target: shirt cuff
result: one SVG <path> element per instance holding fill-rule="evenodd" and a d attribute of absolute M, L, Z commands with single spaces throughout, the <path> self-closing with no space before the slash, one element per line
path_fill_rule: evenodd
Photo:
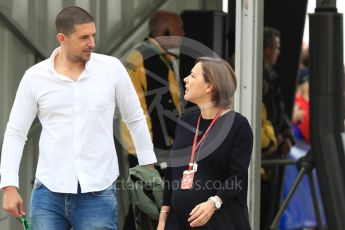
<path fill-rule="evenodd" d="M 140 165 L 142 165 L 153 164 L 157 162 L 157 160 L 154 152 L 152 148 L 151 150 L 149 150 L 137 152 L 137 156 L 139 164 Z"/>
<path fill-rule="evenodd" d="M 14 173 L 1 173 L 1 178 L 0 187 L 1 189 L 8 186 L 14 186 L 18 188 L 19 188 L 19 179 L 18 174 Z"/>

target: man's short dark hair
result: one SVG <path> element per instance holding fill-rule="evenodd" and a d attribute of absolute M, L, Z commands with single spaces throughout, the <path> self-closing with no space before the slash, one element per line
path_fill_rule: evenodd
<path fill-rule="evenodd" d="M 67 7 L 60 11 L 61 12 L 57 15 L 55 23 L 56 27 L 57 33 L 63 33 L 67 35 L 71 34 L 74 30 L 74 26 L 80 24 L 82 24 L 94 22 L 92 15 L 85 10 L 79 7 L 75 6 L 69 6 L 71 7 Z"/>
<path fill-rule="evenodd" d="M 281 35 L 281 33 L 276 29 L 269 27 L 265 27 L 264 30 L 264 47 L 262 48 L 266 48 L 268 47 L 273 48 L 274 42 L 275 37 L 280 37 Z"/>

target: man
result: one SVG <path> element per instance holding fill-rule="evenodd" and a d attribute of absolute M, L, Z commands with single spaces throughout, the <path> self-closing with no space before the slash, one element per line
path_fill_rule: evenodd
<path fill-rule="evenodd" d="M 264 28 L 264 53 L 263 84 L 263 102 L 266 106 L 268 119 L 270 120 L 274 128 L 274 130 L 278 138 L 278 151 L 281 155 L 286 156 L 294 142 L 294 138 L 291 126 L 291 122 L 285 110 L 285 106 L 279 81 L 279 76 L 276 72 L 273 67 L 276 63 L 280 54 L 280 32 L 272 28 Z"/>
<path fill-rule="evenodd" d="M 263 107 L 265 107 L 267 115 L 267 119 L 273 127 L 272 133 L 275 134 L 276 143 L 274 148 L 270 148 L 271 152 L 264 148 L 262 150 L 262 155 L 263 159 L 272 158 L 286 158 L 294 141 L 294 137 L 292 132 L 291 123 L 286 113 L 282 93 L 279 82 L 279 76 L 275 71 L 273 67 L 276 63 L 280 54 L 280 32 L 275 29 L 266 27 L 264 30 L 264 36 L 263 59 L 264 64 L 263 73 Z M 265 230 L 268 229 L 278 211 L 282 186 L 282 183 L 284 168 L 279 166 L 275 166 L 271 167 L 262 168 L 261 211 L 261 229 Z"/>
<path fill-rule="evenodd" d="M 167 157 L 167 152 L 171 147 L 174 136 L 176 123 L 181 111 L 180 91 L 179 78 L 177 74 L 175 66 L 176 56 L 168 51 L 170 49 L 179 48 L 182 40 L 182 36 L 184 36 L 183 25 L 181 17 L 174 13 L 165 11 L 157 11 L 149 18 L 149 35 L 142 44 L 129 52 L 124 58 L 124 62 L 138 95 L 147 120 L 154 146 L 159 162 L 164 164 L 164 157 Z M 122 137 L 124 146 L 129 154 L 130 167 L 135 161 L 133 144 L 124 125 L 122 123 Z"/>
<path fill-rule="evenodd" d="M 116 212 L 115 187 L 114 183 L 119 173 L 117 158 L 114 145 L 112 125 L 115 106 L 117 105 L 132 134 L 140 164 L 152 167 L 156 160 L 145 118 L 133 86 L 123 65 L 115 58 L 94 53 L 96 28 L 94 20 L 90 14 L 81 8 L 74 6 L 64 9 L 56 16 L 57 37 L 60 47 L 54 50 L 50 58 L 28 69 L 21 80 L 13 106 L 5 134 L 2 151 L 1 166 L 1 187 L 4 193 L 3 200 L 3 207 L 11 216 L 18 217 L 24 215 L 23 201 L 18 191 L 18 170 L 23 149 L 31 123 L 37 114 L 42 126 L 38 164 L 31 202 L 31 216 L 32 228 L 36 230 L 91 229 L 116 229 Z"/>

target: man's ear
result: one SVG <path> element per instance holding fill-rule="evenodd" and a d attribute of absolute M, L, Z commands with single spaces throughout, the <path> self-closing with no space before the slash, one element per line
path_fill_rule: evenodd
<path fill-rule="evenodd" d="M 58 33 L 56 36 L 57 39 L 59 43 L 64 42 L 66 39 L 65 35 L 62 33 Z"/>

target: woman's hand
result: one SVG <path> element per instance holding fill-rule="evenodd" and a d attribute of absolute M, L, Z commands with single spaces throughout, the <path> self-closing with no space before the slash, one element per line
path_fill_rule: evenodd
<path fill-rule="evenodd" d="M 207 201 L 202 203 L 201 203 L 198 205 L 191 211 L 190 216 L 188 220 L 190 222 L 190 226 L 192 227 L 196 227 L 205 225 L 209 220 L 213 214 L 215 210 L 215 206 L 213 202 L 209 201 Z"/>

